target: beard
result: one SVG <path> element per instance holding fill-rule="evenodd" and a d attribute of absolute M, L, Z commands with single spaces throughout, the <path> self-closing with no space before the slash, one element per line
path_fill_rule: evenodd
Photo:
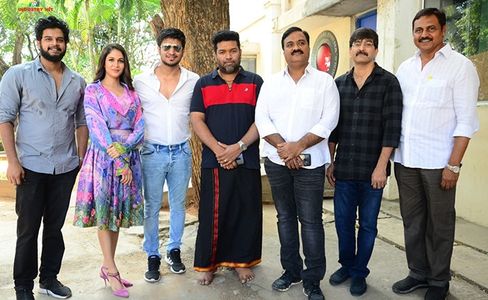
<path fill-rule="evenodd" d="M 171 67 L 175 67 L 179 65 L 182 59 L 182 56 L 180 56 L 180 57 L 172 61 L 167 61 L 162 57 L 160 58 L 160 62 L 166 66 Z"/>
<path fill-rule="evenodd" d="M 170 62 L 161 61 L 161 63 L 169 67 L 175 67 L 179 65 L 180 61 L 171 62 L 169 63 Z"/>
<path fill-rule="evenodd" d="M 62 52 L 56 55 L 52 55 L 48 53 L 49 49 L 48 47 L 48 51 L 45 51 L 41 46 L 40 48 L 40 55 L 47 60 L 51 62 L 60 62 L 63 58 L 66 52 L 66 49 Z M 59 47 L 58 50 L 60 50 Z"/>
<path fill-rule="evenodd" d="M 225 65 L 221 64 L 218 65 L 218 68 L 222 73 L 227 74 L 232 74 L 237 73 L 240 67 L 240 60 L 234 63 Z"/>

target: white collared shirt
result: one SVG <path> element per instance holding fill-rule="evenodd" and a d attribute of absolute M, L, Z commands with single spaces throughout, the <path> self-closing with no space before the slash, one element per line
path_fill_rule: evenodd
<path fill-rule="evenodd" d="M 399 68 L 397 74 L 403 93 L 403 102 L 402 131 L 400 143 L 394 154 L 394 161 L 411 168 L 437 169 L 443 169 L 448 162 L 454 145 L 454 137 L 461 136 L 470 138 L 480 128 L 476 110 L 479 86 L 480 82 L 475 67 L 471 61 L 452 49 L 451 45 L 447 44 L 435 54 L 433 59 L 422 68 L 419 52 L 402 63 Z"/>
<path fill-rule="evenodd" d="M 329 74 L 317 70 L 308 65 L 304 74 L 297 83 L 290 76 L 287 69 L 273 75 L 270 79 L 265 81 L 261 89 L 257 103 L 256 110 L 255 122 L 261 137 L 265 137 L 269 135 L 278 133 L 288 142 L 296 142 L 309 132 L 324 138 L 321 142 L 307 149 L 303 153 L 311 154 L 311 166 L 305 168 L 310 169 L 330 164 L 330 156 L 327 144 L 327 139 L 337 124 L 339 116 L 339 94 L 335 82 Z M 267 157 L 276 164 L 285 165 L 278 155 L 275 147 L 264 141 L 262 157 Z"/>
<path fill-rule="evenodd" d="M 154 72 L 154 69 L 134 77 L 134 86 L 136 91 L 140 97 L 143 109 L 143 116 L 145 123 L 145 141 L 156 144 L 167 145 L 172 145 L 179 144 L 189 139 L 190 135 L 189 124 L 189 111 L 192 94 L 195 84 L 199 77 L 198 75 L 180 66 L 181 72 L 179 81 L 169 100 L 160 91 L 160 82 Z"/>

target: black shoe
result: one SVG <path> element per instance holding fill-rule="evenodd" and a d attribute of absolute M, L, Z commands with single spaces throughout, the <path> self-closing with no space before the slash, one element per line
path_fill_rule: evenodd
<path fill-rule="evenodd" d="M 419 288 L 429 287 L 427 281 L 418 280 L 413 278 L 409 276 L 407 276 L 407 277 L 393 284 L 392 288 L 393 292 L 397 293 L 398 294 L 406 294 L 411 292 Z"/>
<path fill-rule="evenodd" d="M 325 298 L 318 284 L 310 284 L 306 286 L 304 284 L 303 292 L 308 298 L 310 300 L 325 300 Z"/>
<path fill-rule="evenodd" d="M 55 278 L 51 279 L 49 279 L 39 283 L 39 293 L 44 294 L 57 298 L 64 299 L 68 298 L 72 296 L 72 293 L 69 287 L 65 286 Z"/>
<path fill-rule="evenodd" d="M 367 288 L 367 286 L 366 281 L 364 277 L 353 277 L 351 281 L 350 291 L 351 295 L 356 296 L 360 296 L 366 292 Z"/>
<path fill-rule="evenodd" d="M 347 280 L 350 276 L 348 271 L 345 267 L 341 267 L 341 268 L 334 272 L 331 276 L 329 280 L 329 283 L 333 286 L 339 285 L 340 284 Z"/>
<path fill-rule="evenodd" d="M 425 295 L 425 300 L 442 300 L 446 299 L 447 296 L 449 291 L 449 283 L 446 283 L 448 284 L 442 287 L 434 286 L 430 286 L 427 291 Z"/>
<path fill-rule="evenodd" d="M 278 291 L 284 292 L 288 290 L 291 286 L 298 284 L 302 282 L 301 278 L 298 277 L 294 278 L 289 272 L 285 270 L 285 271 L 281 276 L 281 277 L 275 280 L 272 284 L 272 289 Z"/>
<path fill-rule="evenodd" d="M 186 270 L 185 265 L 182 263 L 180 255 L 180 249 L 177 248 L 173 249 L 166 253 L 165 260 L 170 267 L 171 272 L 178 274 L 184 273 Z"/>
<path fill-rule="evenodd" d="M 34 295 L 33 297 L 32 289 L 29 289 L 21 287 L 17 287 L 15 288 L 16 292 L 16 300 L 35 300 Z"/>
<path fill-rule="evenodd" d="M 153 255 L 148 257 L 148 269 L 145 273 L 144 278 L 147 282 L 152 282 L 150 283 L 158 282 L 160 279 L 160 270 L 159 272 L 161 258 L 157 255 Z"/>

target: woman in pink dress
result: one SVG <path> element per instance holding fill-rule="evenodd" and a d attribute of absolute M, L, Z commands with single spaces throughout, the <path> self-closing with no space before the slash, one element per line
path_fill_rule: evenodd
<path fill-rule="evenodd" d="M 84 105 L 90 140 L 80 173 L 77 195 L 74 224 L 81 227 L 98 226 L 98 238 L 103 255 L 103 261 L 99 276 L 105 281 L 109 282 L 115 296 L 124 297 L 130 296 L 126 288 L 133 285 L 129 282 L 122 279 L 115 262 L 115 253 L 120 227 L 129 227 L 135 225 L 142 225 L 143 219 L 142 177 L 140 159 L 138 148 L 143 140 L 144 127 L 140 100 L 133 89 L 129 63 L 125 49 L 117 44 L 109 44 L 102 50 L 94 82 L 88 85 L 85 90 Z"/>

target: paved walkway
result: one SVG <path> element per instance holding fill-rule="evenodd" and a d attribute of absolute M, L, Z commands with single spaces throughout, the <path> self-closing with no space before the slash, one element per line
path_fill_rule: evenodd
<path fill-rule="evenodd" d="M 163 277 L 159 283 L 153 284 L 146 283 L 143 278 L 146 267 L 146 258 L 141 248 L 141 227 L 121 231 L 118 253 L 118 264 L 123 277 L 132 281 L 135 285 L 130 291 L 130 299 L 145 300 L 172 299 L 198 300 L 211 299 L 307 299 L 302 293 L 302 286 L 298 284 L 285 293 L 276 292 L 271 289 L 271 282 L 280 275 L 281 270 L 279 262 L 279 243 L 276 230 L 276 215 L 273 205 L 264 205 L 263 262 L 255 268 L 256 278 L 253 282 L 243 285 L 238 282 L 236 274 L 231 270 L 223 270 L 218 272 L 212 285 L 207 287 L 198 285 L 196 281 L 197 275 L 191 268 L 197 224 L 195 216 L 188 216 L 182 251 L 184 261 L 189 269 L 185 275 L 171 274 L 163 262 L 162 269 Z M 379 221 L 379 234 L 370 265 L 371 273 L 367 279 L 369 291 L 359 299 L 383 299 L 422 299 L 426 289 L 416 291 L 412 294 L 400 296 L 391 291 L 391 284 L 407 274 L 405 255 L 403 248 L 403 231 L 397 201 L 384 201 Z M 59 278 L 73 290 L 73 300 L 90 299 L 96 300 L 107 299 L 116 299 L 98 276 L 98 269 L 101 261 L 95 228 L 84 229 L 72 227 L 73 206 L 71 206 L 64 230 L 66 246 L 65 258 Z M 452 266 L 454 277 L 451 283 L 451 294 L 448 299 L 488 299 L 488 228 L 475 225 L 459 219 L 457 223 L 456 242 Z M 15 299 L 11 276 L 15 244 L 15 224 L 14 201 L 0 201 L 0 299 Z M 326 200 L 324 204 L 324 215 L 326 238 L 327 274 L 321 285 L 327 299 L 357 299 L 349 294 L 349 281 L 337 287 L 329 286 L 328 277 L 338 268 L 337 257 L 337 240 L 335 232 L 332 201 Z M 167 224 L 168 215 L 164 212 L 160 218 L 163 225 Z M 35 293 L 36 299 L 40 300 L 55 299 Z M 167 229 L 162 229 L 162 236 L 167 238 Z"/>

